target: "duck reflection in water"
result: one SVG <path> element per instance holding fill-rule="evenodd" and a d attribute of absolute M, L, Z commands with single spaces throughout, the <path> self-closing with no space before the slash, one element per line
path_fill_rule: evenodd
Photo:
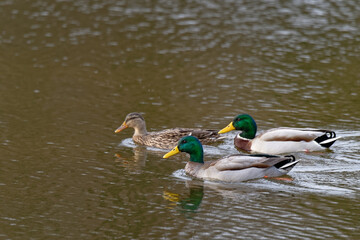
<path fill-rule="evenodd" d="M 114 154 L 115 160 L 118 163 L 126 169 L 134 171 L 134 170 L 139 171 L 144 167 L 145 167 L 147 159 L 148 159 L 148 154 L 152 155 L 156 155 L 159 159 L 163 154 L 163 152 L 155 151 L 152 150 L 145 146 L 141 145 L 136 145 L 131 147 L 133 155 L 129 154 L 129 148 L 124 149 L 124 152 L 118 152 Z"/>
<path fill-rule="evenodd" d="M 204 194 L 204 188 L 203 184 L 199 183 L 198 181 L 190 180 L 191 181 L 186 181 L 186 186 L 189 190 L 189 193 L 183 196 L 177 193 L 175 193 L 168 191 L 164 191 L 163 193 L 163 197 L 164 199 L 169 201 L 170 203 L 170 208 L 173 208 L 177 206 L 182 210 L 186 212 L 196 212 L 200 205 L 202 201 Z"/>
<path fill-rule="evenodd" d="M 128 156 L 124 156 L 125 154 L 116 153 L 114 156 L 115 158 L 115 162 L 119 163 L 121 166 L 131 171 L 140 171 L 145 165 L 147 157 L 147 151 L 146 147 L 142 146 L 137 146 L 131 150 L 133 151 L 133 157 L 129 157 L 127 153 L 126 155 Z"/>
<path fill-rule="evenodd" d="M 264 185 L 257 183 L 255 185 L 246 183 L 232 183 L 234 184 L 215 182 L 210 182 L 194 179 L 185 181 L 185 185 L 188 190 L 188 193 L 177 193 L 170 191 L 163 191 L 163 198 L 169 202 L 169 208 L 173 209 L 176 208 L 184 213 L 197 213 L 203 200 L 205 187 L 209 198 L 220 196 L 227 199 L 241 203 L 252 201 L 256 201 L 260 198 L 264 198 L 264 196 L 271 196 L 267 193 L 275 193 L 279 191 L 278 184 L 291 184 L 282 186 L 291 186 L 293 179 L 289 176 L 282 176 L 284 177 L 264 178 L 270 181 L 275 181 L 277 185 L 269 185 L 268 182 L 263 182 Z M 191 215 L 186 215 L 187 217 L 191 217 Z"/>

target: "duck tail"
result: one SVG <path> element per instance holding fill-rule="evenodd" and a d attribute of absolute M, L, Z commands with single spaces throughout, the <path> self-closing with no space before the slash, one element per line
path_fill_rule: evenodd
<path fill-rule="evenodd" d="M 277 168 L 288 172 L 289 171 L 300 161 L 298 159 L 297 161 L 293 155 L 288 155 L 283 157 L 285 157 L 285 159 L 284 160 L 280 162 L 275 165 L 273 165 Z"/>
<path fill-rule="evenodd" d="M 341 137 L 336 137 L 336 133 L 333 131 L 326 131 L 324 134 L 316 138 L 315 141 L 323 147 L 328 148 L 338 139 Z"/>

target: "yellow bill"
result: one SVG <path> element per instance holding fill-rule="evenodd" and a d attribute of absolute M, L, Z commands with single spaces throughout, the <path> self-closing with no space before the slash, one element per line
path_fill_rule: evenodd
<path fill-rule="evenodd" d="M 168 158 L 179 153 L 180 152 L 177 146 L 174 148 L 169 152 L 164 155 L 163 158 Z"/>
<path fill-rule="evenodd" d="M 127 128 L 128 128 L 128 127 L 124 121 L 121 126 L 115 130 L 115 133 L 117 133 Z"/>
<path fill-rule="evenodd" d="M 230 124 L 218 132 L 220 134 L 232 131 L 233 130 L 235 130 L 235 126 L 234 128 L 233 123 L 232 121 Z"/>
<path fill-rule="evenodd" d="M 180 195 L 178 194 L 166 191 L 163 191 L 163 198 L 169 201 L 174 202 L 175 202 L 175 203 L 180 201 L 180 197 L 179 197 Z"/>

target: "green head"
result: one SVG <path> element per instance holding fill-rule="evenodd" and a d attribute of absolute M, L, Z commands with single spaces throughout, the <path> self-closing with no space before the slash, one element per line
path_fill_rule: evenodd
<path fill-rule="evenodd" d="M 190 154 L 190 161 L 201 163 L 204 163 L 203 158 L 203 149 L 202 145 L 198 139 L 196 137 L 192 136 L 187 136 L 180 139 L 177 146 L 169 152 L 163 156 L 163 158 L 167 158 L 180 152 L 185 152 Z"/>
<path fill-rule="evenodd" d="M 234 130 L 239 130 L 243 132 L 239 135 L 244 138 L 251 139 L 255 138 L 256 133 L 257 129 L 257 126 L 254 120 L 250 115 L 246 114 L 241 114 L 236 116 L 230 124 L 226 127 L 219 131 L 219 133 L 223 133 L 228 132 Z"/>

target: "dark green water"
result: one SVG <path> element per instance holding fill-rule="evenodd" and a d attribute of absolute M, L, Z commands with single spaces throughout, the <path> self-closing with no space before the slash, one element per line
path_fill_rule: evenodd
<path fill-rule="evenodd" d="M 143 1 L 87 0 L 28 1 L 4 0 L 0 4 L 0 239 L 290 239 L 358 239 L 360 211 L 360 142 L 360 6 L 357 1 L 314 0 L 304 1 Z M 131 141 L 132 130 L 126 130 L 117 135 L 113 132 L 122 122 L 128 112 L 143 112 L 149 130 L 159 130 L 172 127 L 199 127 L 221 129 L 238 113 L 246 112 L 254 116 L 260 130 L 283 126 L 326 128 L 334 130 L 342 137 L 329 151 L 311 154 L 299 153 L 295 156 L 302 160 L 289 174 L 293 181 L 261 179 L 233 185 L 204 182 L 189 179 L 182 171 L 188 156 L 182 155 L 162 160 L 164 151 L 136 146 Z M 235 132 L 227 134 L 223 144 L 205 147 L 206 159 L 211 160 L 237 151 L 231 146 Z"/>

